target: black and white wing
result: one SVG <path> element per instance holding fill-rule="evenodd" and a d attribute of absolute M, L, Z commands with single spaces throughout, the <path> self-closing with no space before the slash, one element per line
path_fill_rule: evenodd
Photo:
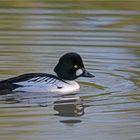
<path fill-rule="evenodd" d="M 12 91 L 13 90 L 18 91 L 16 90 L 25 91 L 27 90 L 34 91 L 38 89 L 42 90 L 40 89 L 44 88 L 42 89 L 47 90 L 50 86 L 55 85 L 60 81 L 61 82 L 66 82 L 62 80 L 55 76 L 50 74 L 40 73 L 31 73 L 29 74 L 24 74 L 17 77 L 12 78 L 5 80 L 1 81 L 0 84 L 0 90 L 8 89 Z"/>

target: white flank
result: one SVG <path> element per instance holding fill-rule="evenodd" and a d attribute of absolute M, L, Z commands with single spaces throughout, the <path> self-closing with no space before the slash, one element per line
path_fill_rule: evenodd
<path fill-rule="evenodd" d="M 67 83 L 64 82 L 57 79 L 55 79 L 47 77 L 45 78 L 41 77 L 39 78 L 38 76 L 37 78 L 33 78 L 27 81 L 25 81 L 14 83 L 22 86 L 22 87 L 17 88 L 13 91 L 17 91 L 32 92 L 71 92 L 79 89 L 80 88 L 77 82 L 73 81 L 66 81 Z M 47 81 L 44 80 L 48 79 L 47 80 Z M 34 80 L 36 81 L 33 81 Z"/>

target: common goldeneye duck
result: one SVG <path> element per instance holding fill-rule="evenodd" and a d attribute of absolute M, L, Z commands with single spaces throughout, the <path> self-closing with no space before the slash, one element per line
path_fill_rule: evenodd
<path fill-rule="evenodd" d="M 0 81 L 0 91 L 8 90 L 11 91 L 33 92 L 69 92 L 74 91 L 80 88 L 77 82 L 75 81 L 73 81 L 79 77 L 94 77 L 93 75 L 86 71 L 81 57 L 79 54 L 72 52 L 73 53 L 68 53 L 64 55 L 60 58 L 58 63 L 55 67 L 54 70 L 57 75 L 57 76 L 51 74 L 41 73 L 33 73 L 25 74 L 12 78 L 6 80 Z"/>

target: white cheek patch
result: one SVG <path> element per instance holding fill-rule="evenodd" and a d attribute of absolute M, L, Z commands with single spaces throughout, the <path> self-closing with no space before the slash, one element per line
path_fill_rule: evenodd
<path fill-rule="evenodd" d="M 82 69 L 78 69 L 77 71 L 76 69 L 76 76 L 81 76 L 79 75 L 83 74 L 83 70 Z"/>

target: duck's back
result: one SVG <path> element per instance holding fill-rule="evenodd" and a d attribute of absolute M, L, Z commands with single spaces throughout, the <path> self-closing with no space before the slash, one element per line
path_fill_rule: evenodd
<path fill-rule="evenodd" d="M 0 91 L 4 90 L 15 91 L 33 92 L 53 92 L 58 91 L 63 92 L 68 91 L 72 91 L 79 88 L 79 85 L 75 82 L 67 82 L 61 79 L 54 75 L 43 73 L 31 73 L 27 74 L 24 74 L 17 77 L 16 77 L 1 81 L 0 84 Z"/>

